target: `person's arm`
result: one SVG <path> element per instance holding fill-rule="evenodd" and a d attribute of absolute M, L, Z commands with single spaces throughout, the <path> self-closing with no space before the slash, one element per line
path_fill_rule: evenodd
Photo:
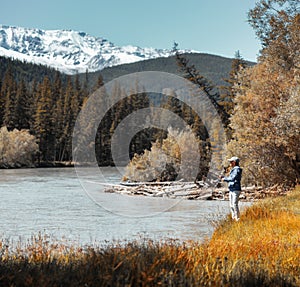
<path fill-rule="evenodd" d="M 227 177 L 223 177 L 223 181 L 229 182 L 233 181 L 237 178 L 238 174 L 238 170 L 239 170 L 238 168 L 234 168 L 230 173 L 231 174 Z"/>

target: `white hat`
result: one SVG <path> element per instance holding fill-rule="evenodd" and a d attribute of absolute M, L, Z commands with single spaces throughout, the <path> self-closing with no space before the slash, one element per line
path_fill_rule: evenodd
<path fill-rule="evenodd" d="M 235 156 L 234 156 L 229 159 L 228 160 L 229 162 L 236 161 L 234 162 L 239 162 L 239 158 Z"/>

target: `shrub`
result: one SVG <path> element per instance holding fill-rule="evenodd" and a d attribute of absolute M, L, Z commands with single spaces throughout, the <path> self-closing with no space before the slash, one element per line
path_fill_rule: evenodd
<path fill-rule="evenodd" d="M 128 166 L 126 167 L 125 178 L 134 181 L 172 181 L 176 179 L 180 179 L 188 181 L 193 181 L 198 177 L 204 175 L 207 170 L 208 162 L 204 159 L 205 151 L 202 149 L 201 142 L 198 138 L 195 138 L 194 134 L 189 130 L 180 131 L 169 128 L 167 138 L 162 141 L 158 140 L 152 144 L 151 150 L 145 150 L 142 155 L 135 154 Z"/>
<path fill-rule="evenodd" d="M 20 130 L 15 129 L 12 131 L 8 131 L 6 127 L 2 127 L 0 130 L 0 167 L 10 168 L 13 167 L 20 167 L 31 166 L 33 163 L 35 154 L 38 152 L 38 146 L 36 140 L 34 136 L 30 134 L 28 130 Z"/>

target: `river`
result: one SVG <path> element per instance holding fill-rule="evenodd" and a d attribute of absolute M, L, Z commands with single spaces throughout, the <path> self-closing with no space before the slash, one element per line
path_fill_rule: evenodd
<path fill-rule="evenodd" d="M 83 187 L 74 168 L 40 168 L 38 169 L 21 169 L 1 170 L 0 185 L 0 210 L 1 214 L 0 227 L 0 235 L 2 239 L 16 241 L 27 241 L 32 235 L 36 235 L 40 232 L 59 239 L 63 238 L 70 241 L 77 242 L 82 245 L 99 244 L 117 241 L 126 241 L 146 239 L 161 240 L 169 238 L 182 241 L 193 240 L 202 240 L 213 233 L 213 222 L 219 220 L 229 213 L 228 201 L 217 201 L 185 200 L 178 201 L 171 199 L 139 197 L 135 199 L 129 196 L 120 195 L 103 192 L 103 186 L 90 183 L 93 187 L 93 193 L 87 192 L 86 187 Z M 111 168 L 105 168 L 105 178 L 108 183 L 118 183 L 121 175 Z M 138 207 L 139 213 L 132 214 L 133 206 Z M 240 202 L 241 208 L 249 204 Z M 156 212 L 148 212 L 150 207 Z M 141 210 L 146 212 L 141 214 Z"/>

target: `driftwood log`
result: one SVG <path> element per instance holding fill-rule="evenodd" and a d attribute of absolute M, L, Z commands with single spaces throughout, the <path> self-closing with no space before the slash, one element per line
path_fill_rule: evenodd
<path fill-rule="evenodd" d="M 105 188 L 105 192 L 139 196 L 159 197 L 178 198 L 193 200 L 228 200 L 228 190 L 226 186 L 216 187 L 211 187 L 201 182 L 147 182 L 141 182 L 137 183 L 129 182 L 121 182 L 120 184 L 116 185 L 111 184 Z M 285 195 L 287 191 L 275 186 L 272 188 L 264 189 L 260 187 L 251 187 L 243 188 L 240 197 L 240 201 L 255 201 L 262 198 Z"/>

